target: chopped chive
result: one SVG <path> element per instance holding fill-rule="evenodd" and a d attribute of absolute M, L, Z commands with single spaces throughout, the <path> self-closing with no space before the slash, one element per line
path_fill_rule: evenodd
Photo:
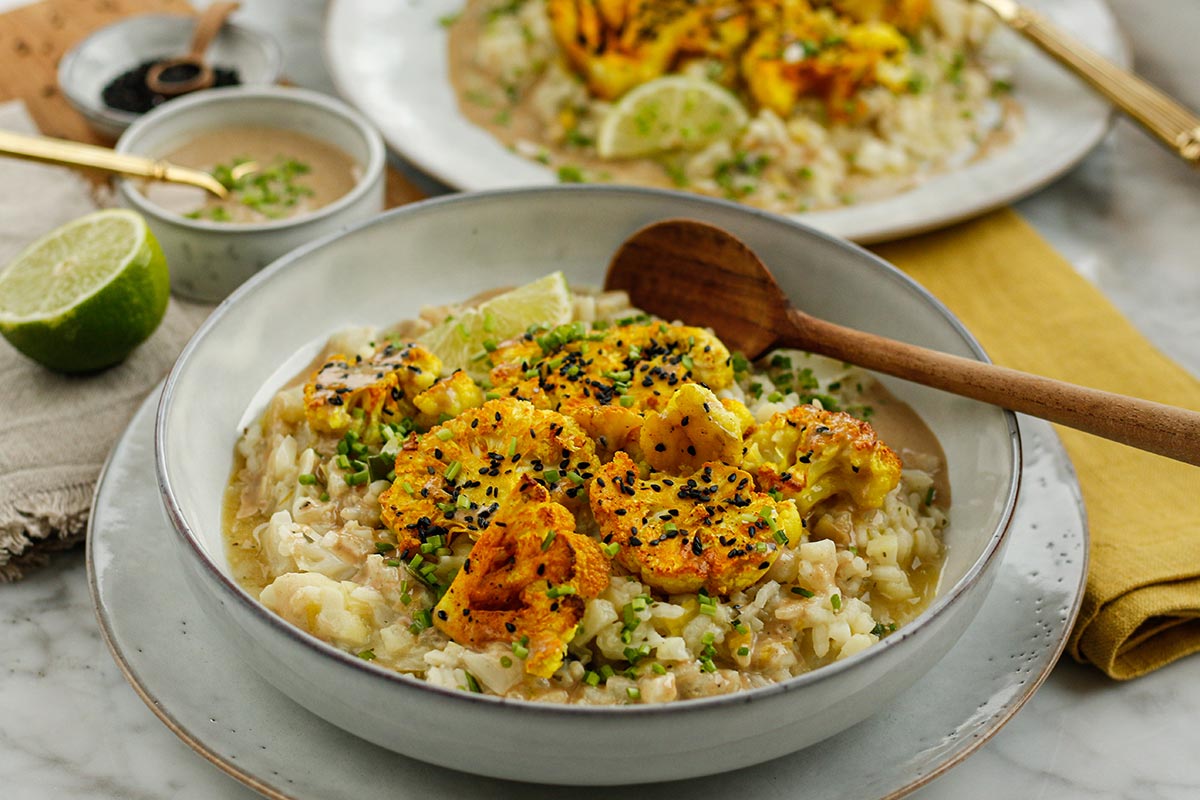
<path fill-rule="evenodd" d="M 548 483 L 556 483 L 560 478 L 560 471 L 554 467 L 543 471 L 543 478 Z"/>
<path fill-rule="evenodd" d="M 641 699 L 641 695 L 640 690 L 636 687 L 628 687 L 626 691 L 628 696 L 632 700 L 637 701 Z"/>
<path fill-rule="evenodd" d="M 441 428 L 434 434 L 438 439 L 444 442 L 454 438 L 454 433 L 452 430 L 445 428 Z"/>
<path fill-rule="evenodd" d="M 575 595 L 577 591 L 575 587 L 568 585 L 563 585 L 559 586 L 551 586 L 546 592 L 546 596 L 553 599 L 563 596 Z"/>
<path fill-rule="evenodd" d="M 619 551 L 620 546 L 616 541 L 603 546 L 604 552 L 611 558 L 615 557 Z"/>
<path fill-rule="evenodd" d="M 508 448 L 507 454 L 510 458 L 517 453 L 518 439 L 514 435 L 510 440 Z"/>
<path fill-rule="evenodd" d="M 715 605 L 711 605 L 701 604 L 698 609 L 701 614 L 708 616 L 715 616 L 717 609 Z"/>
<path fill-rule="evenodd" d="M 493 391 L 485 392 L 485 399 L 490 401 L 491 400 L 495 400 L 500 398 L 502 396 L 498 393 Z"/>
<path fill-rule="evenodd" d="M 512 653 L 519 659 L 524 659 L 528 656 L 529 652 L 527 647 L 518 642 L 512 642 Z"/>
<path fill-rule="evenodd" d="M 742 646 L 738 648 L 737 653 L 738 656 L 743 657 L 750 655 L 750 648 L 747 646 Z"/>
<path fill-rule="evenodd" d="M 511 667 L 513 663 L 512 659 L 506 655 L 505 656 L 501 656 L 500 661 L 501 666 L 507 669 Z"/>
<path fill-rule="evenodd" d="M 349 470 L 351 465 L 348 456 L 345 454 L 341 454 L 336 458 L 335 462 L 340 469 L 345 470 Z"/>
<path fill-rule="evenodd" d="M 690 371 L 694 370 L 694 361 L 690 355 L 685 354 L 681 357 L 680 362 L 685 368 L 686 370 Z"/>
<path fill-rule="evenodd" d="M 482 690 L 476 678 L 470 672 L 464 672 L 469 690 L 474 693 L 482 693 Z"/>
<path fill-rule="evenodd" d="M 663 675 L 667 674 L 667 670 L 665 666 L 658 662 L 656 662 L 650 666 L 654 673 L 659 675 Z"/>
<path fill-rule="evenodd" d="M 566 477 L 570 480 L 577 485 L 581 485 L 585 482 L 582 476 L 578 472 L 574 471 L 566 472 Z"/>
<path fill-rule="evenodd" d="M 391 567 L 397 567 L 401 566 L 401 561 L 397 559 L 389 559 L 385 561 L 385 565 Z"/>
<path fill-rule="evenodd" d="M 556 530 L 549 530 L 545 536 L 541 544 L 541 550 L 544 552 L 548 550 L 552 545 L 557 535 Z"/>
<path fill-rule="evenodd" d="M 328 492 L 323 492 L 318 499 L 322 502 L 327 502 L 330 500 L 330 496 Z"/>
<path fill-rule="evenodd" d="M 415 490 L 411 483 L 405 481 L 401 483 L 401 488 L 407 493 L 411 496 L 415 494 Z"/>
<path fill-rule="evenodd" d="M 317 481 L 316 475 L 311 473 L 303 473 L 298 476 L 298 482 L 302 485 L 314 485 Z"/>
<path fill-rule="evenodd" d="M 367 649 L 358 653 L 358 657 L 364 660 L 374 660 L 376 657 L 376 655 L 372 649 Z"/>
<path fill-rule="evenodd" d="M 591 671 L 586 671 L 584 677 L 584 683 L 595 688 L 600 682 L 600 676 L 597 672 Z"/>
<path fill-rule="evenodd" d="M 387 553 L 397 548 L 395 544 L 383 541 L 377 541 L 374 546 L 379 553 Z"/>
<path fill-rule="evenodd" d="M 457 508 L 467 509 L 471 508 L 471 503 L 470 498 L 466 495 L 460 493 L 456 501 Z"/>
<path fill-rule="evenodd" d="M 444 474 L 446 480 L 453 481 L 458 476 L 462 468 L 460 461 L 453 461 L 447 467 Z"/>
<path fill-rule="evenodd" d="M 627 408 L 631 407 L 636 403 L 635 398 L 630 395 L 624 395 L 620 397 L 619 402 L 621 406 Z"/>
<path fill-rule="evenodd" d="M 835 594 L 831 596 L 830 601 L 832 608 L 836 611 L 840 610 L 842 606 L 842 602 L 840 594 Z"/>

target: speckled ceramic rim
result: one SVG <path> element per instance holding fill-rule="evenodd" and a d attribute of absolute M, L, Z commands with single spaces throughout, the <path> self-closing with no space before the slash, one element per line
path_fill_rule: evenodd
<path fill-rule="evenodd" d="M 80 54 L 94 39 L 112 28 L 126 24 L 127 20 L 121 20 L 96 30 L 72 47 L 61 59 L 56 76 L 58 84 L 67 100 L 85 116 L 97 118 L 114 127 L 128 127 L 146 115 L 127 112 L 94 103 L 77 93 L 75 85 L 66 79 Z M 272 84 L 279 79 L 282 67 L 282 50 L 273 37 L 257 29 L 229 21 L 226 25 L 257 43 L 268 61 Z M 168 14 L 157 14 L 140 16 L 177 20 L 195 20 L 188 15 Z"/>
<path fill-rule="evenodd" d="M 351 190 L 333 202 L 312 212 L 273 222 L 250 224 L 238 223 L 232 224 L 188 218 L 157 206 L 134 188 L 132 179 L 117 179 L 117 191 L 140 213 L 182 228 L 217 233 L 233 237 L 286 230 L 311 224 L 335 215 L 357 202 L 373 189 L 384 170 L 386 163 L 386 148 L 378 131 L 357 111 L 338 99 L 310 90 L 276 86 L 272 87 L 231 87 L 209 90 L 174 100 L 142 116 L 122 134 L 116 145 L 117 152 L 139 155 L 147 154 L 135 152 L 136 139 L 171 117 L 188 113 L 197 107 L 244 103 L 259 100 L 278 100 L 317 110 L 329 116 L 339 118 L 354 128 L 367 149 L 367 160 L 361 164 L 362 174 Z"/>
<path fill-rule="evenodd" d="M 188 523 L 177 500 L 166 468 L 165 429 L 177 382 L 199 344 L 233 305 L 251 301 L 257 292 L 267 289 L 272 276 L 343 236 L 401 218 L 444 213 L 458 206 L 517 201 L 532 195 L 584 193 L 609 197 L 633 196 L 662 198 L 665 217 L 687 216 L 679 205 L 715 206 L 753 217 L 793 235 L 797 230 L 850 251 L 871 264 L 900 290 L 919 295 L 956 330 L 979 360 L 988 361 L 982 347 L 939 300 L 892 265 L 853 244 L 779 216 L 728 202 L 658 189 L 585 185 L 512 189 L 443 197 L 404 206 L 339 232 L 326 236 L 283 256 L 244 283 L 215 309 L 186 345 L 167 378 L 157 411 L 154 449 L 159 489 L 170 521 L 193 555 L 233 602 L 285 636 L 345 666 L 414 691 L 438 694 L 447 702 L 514 708 L 527 715 L 568 717 L 676 715 L 682 718 L 690 713 L 722 706 L 755 702 L 830 679 L 889 648 L 900 646 L 939 616 L 970 587 L 974 585 L 999 552 L 1009 530 L 1020 484 L 1021 442 L 1015 415 L 1005 410 L 1013 465 L 1001 518 L 982 554 L 961 580 L 935 600 L 934 604 L 913 622 L 877 644 L 846 659 L 780 683 L 721 696 L 683 700 L 661 705 L 644 705 L 615 708 L 549 704 L 459 692 L 379 667 L 321 641 L 272 613 L 247 593 L 209 556 Z"/>

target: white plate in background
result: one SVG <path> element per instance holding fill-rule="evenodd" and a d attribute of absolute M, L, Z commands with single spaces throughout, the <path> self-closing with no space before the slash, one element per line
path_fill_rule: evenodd
<path fill-rule="evenodd" d="M 398 3 L 375 0 L 331 0 L 324 37 L 327 66 L 339 93 L 371 119 L 380 129 L 390 147 L 414 165 L 454 189 L 468 191 L 552 184 L 558 180 L 550 169 L 512 153 L 492 135 L 471 123 L 460 111 L 448 74 L 446 29 L 438 20 L 461 10 L 465 0 L 407 0 Z M 1080 81 L 1027 43 L 1018 41 L 1013 69 L 1014 94 L 1024 113 L 1023 129 L 1011 144 L 961 168 L 932 176 L 914 188 L 881 200 L 792 216 L 817 228 L 862 243 L 884 241 L 949 225 L 1021 198 L 1044 186 L 1080 161 L 1105 136 L 1111 121 L 1110 108 Z M 1087 44 L 1123 66 L 1130 61 L 1115 19 L 1103 0 L 1038 0 L 1029 3 Z"/>

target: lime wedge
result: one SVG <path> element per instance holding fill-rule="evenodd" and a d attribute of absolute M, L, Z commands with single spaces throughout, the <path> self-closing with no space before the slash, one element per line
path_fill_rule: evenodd
<path fill-rule="evenodd" d="M 128 210 L 106 210 L 83 216 L 53 231 L 30 245 L 0 272 L 0 333 L 23 354 L 54 370 L 71 373 L 95 371 L 120 362 L 156 329 L 166 310 L 169 294 L 169 274 L 163 253 L 142 217 Z"/>
<path fill-rule="evenodd" d="M 464 369 L 473 377 L 482 377 L 487 371 L 482 355 L 486 354 L 488 346 L 521 335 L 532 325 L 553 327 L 570 322 L 573 316 L 573 302 L 571 293 L 561 272 L 555 272 L 535 281 L 499 295 L 436 326 L 421 336 L 418 340 L 442 359 L 445 370 Z"/>
<path fill-rule="evenodd" d="M 598 154 L 604 158 L 625 158 L 642 156 L 679 149 L 698 149 L 719 140 L 732 138 L 744 128 L 748 120 L 747 112 L 736 97 L 717 84 L 702 79 L 685 76 L 669 76 L 650 81 L 629 92 L 610 110 L 601 123 L 597 140 Z"/>

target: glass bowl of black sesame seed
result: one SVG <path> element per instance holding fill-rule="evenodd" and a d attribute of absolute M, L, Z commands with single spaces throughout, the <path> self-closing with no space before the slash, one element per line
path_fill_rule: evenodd
<path fill-rule="evenodd" d="M 195 17 L 176 15 L 141 15 L 128 18 L 100 29 L 79 43 L 62 58 L 58 72 L 59 86 L 65 97 L 100 135 L 115 138 L 143 114 L 169 100 L 145 87 L 144 75 L 157 61 L 187 53 L 195 24 Z M 214 68 L 217 86 L 274 84 L 280 76 L 282 57 L 278 44 L 269 35 L 230 21 L 223 27 L 210 46 L 208 57 Z"/>

